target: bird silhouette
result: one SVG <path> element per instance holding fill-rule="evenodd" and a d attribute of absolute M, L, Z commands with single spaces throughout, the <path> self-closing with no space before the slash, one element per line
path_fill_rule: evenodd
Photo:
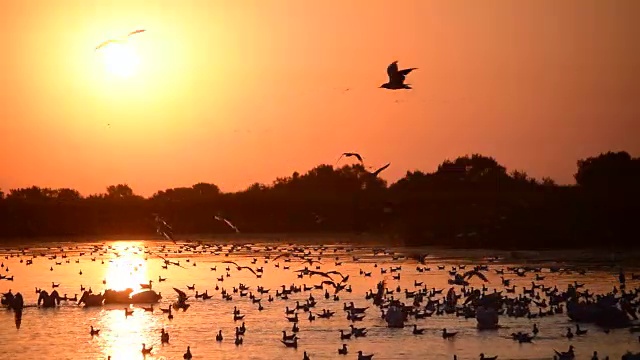
<path fill-rule="evenodd" d="M 411 68 L 399 70 L 397 65 L 398 61 L 393 61 L 387 68 L 387 72 L 389 79 L 387 83 L 381 85 L 380 88 L 395 90 L 400 89 L 412 89 L 409 85 L 404 83 L 406 77 L 409 73 L 418 68 Z"/>
<path fill-rule="evenodd" d="M 346 152 L 342 154 L 341 155 L 336 162 L 336 164 L 339 162 L 342 157 L 355 157 L 362 163 L 363 163 L 363 159 L 360 154 L 352 152 Z"/>

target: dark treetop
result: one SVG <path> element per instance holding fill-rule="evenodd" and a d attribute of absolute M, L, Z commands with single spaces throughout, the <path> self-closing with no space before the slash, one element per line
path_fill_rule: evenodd
<path fill-rule="evenodd" d="M 244 191 L 223 194 L 215 184 L 200 183 L 188 188 L 176 188 L 159 191 L 149 198 L 138 197 L 128 185 L 109 186 L 106 193 L 82 197 L 77 190 L 31 187 L 0 192 L 0 237 L 9 238 L 44 236 L 109 236 L 122 234 L 156 236 L 153 212 L 157 213 L 172 226 L 175 234 L 233 233 L 227 225 L 213 218 L 218 215 L 230 220 L 244 233 L 362 232 L 393 235 L 390 241 L 408 245 L 442 245 L 472 247 L 501 247 L 518 248 L 612 246 L 636 242 L 636 225 L 640 208 L 640 160 L 624 152 L 609 153 L 577 161 L 576 185 L 558 186 L 549 177 L 537 181 L 521 171 L 509 172 L 494 159 L 479 155 L 467 156 L 443 162 L 434 173 L 409 172 L 389 187 L 384 180 L 373 176 L 360 164 L 335 168 L 329 165 L 320 165 L 301 175 L 295 171 L 291 176 L 277 179 L 270 185 L 254 184 Z"/>

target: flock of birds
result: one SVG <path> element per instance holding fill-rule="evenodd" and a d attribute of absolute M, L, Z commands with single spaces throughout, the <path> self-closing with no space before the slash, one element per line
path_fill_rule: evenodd
<path fill-rule="evenodd" d="M 282 346 L 296 349 L 301 346 L 298 335 L 303 319 L 310 322 L 335 317 L 337 309 L 327 304 L 341 303 L 341 295 L 352 292 L 350 281 L 353 277 L 373 279 L 372 271 L 367 272 L 361 268 L 358 274 L 349 274 L 338 270 L 344 261 L 352 261 L 357 265 L 363 256 L 374 261 L 374 267 L 383 277 L 389 275 L 399 285 L 391 286 L 385 281 L 377 282 L 378 294 L 383 296 L 376 301 L 375 286 L 364 294 L 364 300 L 372 301 L 379 309 L 382 318 L 392 304 L 399 302 L 413 324 L 408 326 L 414 336 L 425 335 L 425 329 L 418 324 L 436 316 L 452 316 L 467 319 L 475 317 L 475 309 L 468 300 L 452 308 L 445 306 L 452 299 L 471 299 L 486 295 L 497 294 L 506 304 L 499 310 L 501 316 L 534 320 L 542 317 L 555 316 L 566 312 L 562 301 L 566 292 L 555 286 L 544 286 L 543 268 L 537 267 L 514 267 L 491 265 L 499 259 L 488 258 L 484 264 L 474 266 L 462 264 L 449 268 L 429 262 L 427 255 L 413 256 L 402 255 L 382 248 L 371 248 L 372 253 L 355 255 L 353 247 L 302 246 L 291 244 L 286 245 L 260 246 L 250 244 L 229 246 L 190 241 L 174 247 L 163 245 L 155 249 L 143 247 L 118 250 L 109 245 L 98 245 L 78 253 L 77 263 L 82 256 L 90 256 L 92 261 L 109 262 L 109 256 L 119 257 L 126 253 L 161 258 L 162 270 L 168 270 L 172 266 L 185 268 L 185 261 L 191 268 L 196 266 L 196 256 L 208 255 L 222 257 L 234 256 L 234 260 L 223 260 L 210 267 L 211 272 L 224 271 L 216 280 L 216 296 L 196 291 L 196 284 L 188 285 L 184 291 L 174 286 L 176 298 L 167 308 L 160 308 L 170 321 L 179 310 L 188 311 L 192 297 L 199 301 L 206 301 L 218 296 L 224 301 L 232 302 L 236 296 L 252 303 L 258 312 L 276 301 L 287 302 L 290 296 L 309 293 L 305 301 L 296 301 L 293 307 L 285 306 L 284 315 L 291 328 L 282 330 Z M 250 273 L 257 283 L 267 269 L 265 265 L 258 266 L 258 262 L 272 265 L 274 271 L 293 271 L 298 279 L 318 279 L 317 284 L 283 284 L 275 291 L 258 285 L 254 288 L 243 283 L 228 289 L 223 286 L 231 276 L 232 270 Z M 391 261 L 414 261 L 417 274 L 439 272 L 450 277 L 449 284 L 465 283 L 451 286 L 451 290 L 430 288 L 422 281 L 414 280 L 412 287 L 402 289 L 399 284 L 404 269 L 402 265 L 386 267 L 377 265 L 382 256 Z M 349 327 L 339 331 L 340 346 L 335 350 L 337 355 L 346 355 L 351 352 L 347 340 L 368 336 L 368 328 L 355 326 L 372 312 L 371 306 L 358 307 L 352 302 L 342 304 Z M 72 252 L 73 248 L 55 248 L 39 254 L 23 249 L 4 258 L 20 257 L 20 263 L 33 264 L 40 256 L 60 266 L 64 264 L 60 257 L 70 263 L 67 253 Z M 243 321 L 246 315 L 235 305 L 232 314 L 234 322 L 242 322 L 233 335 L 235 345 L 242 345 L 245 337 L 252 334 Z M 520 344 L 535 342 L 542 329 L 534 321 L 530 331 L 512 332 L 511 337 Z M 640 288 L 625 291 L 622 278 L 619 290 L 615 285 L 609 294 L 626 294 L 634 299 L 631 303 L 635 309 L 639 306 Z M 583 275 L 587 273 L 586 269 L 549 268 L 544 270 L 549 273 Z M 564 335 L 567 339 L 588 336 L 588 331 L 575 324 L 575 332 L 570 326 Z M 574 360 L 575 348 L 571 345 L 566 352 L 553 350 L 556 358 L 562 360 Z M 511 284 L 514 278 L 532 278 L 531 285 L 523 287 L 521 291 Z M 451 340 L 459 337 L 458 332 L 446 328 L 441 330 L 441 338 Z M 491 289 L 486 286 L 489 282 L 488 271 L 500 279 L 500 284 Z M 160 344 L 170 344 L 170 334 L 164 329 L 160 329 Z M 587 301 L 602 296 L 586 290 L 579 294 Z M 141 355 L 151 354 L 157 348 L 142 343 Z M 357 360 L 370 360 L 374 355 L 357 350 Z M 158 232 L 170 226 L 158 217 Z M 88 336 L 99 336 L 102 331 L 91 326 Z M 139 285 L 141 289 L 152 289 L 154 280 Z M 482 286 L 476 288 L 467 283 L 476 277 Z M 219 329 L 214 339 L 221 343 L 225 337 Z M 187 347 L 183 359 L 192 359 L 191 347 Z M 584 285 L 575 281 L 568 288 L 581 289 Z M 495 360 L 497 356 L 489 357 L 482 353 L 478 356 L 482 360 Z M 302 359 L 309 360 L 313 355 L 304 350 Z M 125 308 L 125 318 L 133 315 L 131 308 Z M 168 277 L 158 276 L 158 282 L 166 282 Z M 640 332 L 640 327 L 633 326 L 630 332 Z M 65 295 L 62 300 L 77 300 L 77 295 L 70 299 Z M 318 300 L 313 296 L 313 292 L 322 294 Z M 141 307 L 153 313 L 154 307 Z M 4 273 L 10 270 L 1 263 Z M 322 302 L 326 305 L 321 309 L 317 309 Z M 594 353 L 592 359 L 598 359 L 598 354 Z M 183 257 L 182 263 L 174 257 Z M 510 274 L 514 277 L 510 279 L 504 277 Z M 54 289 L 61 285 L 52 283 Z M 632 279 L 640 278 L 633 273 Z"/>
<path fill-rule="evenodd" d="M 165 245 L 153 250 L 148 248 L 128 249 L 124 251 L 159 257 L 162 261 L 162 269 L 167 270 L 172 266 L 187 268 L 171 256 L 177 255 L 183 257 L 192 254 L 208 254 L 225 257 L 235 254 L 238 261 L 224 260 L 209 269 L 214 272 L 220 268 L 224 273 L 216 278 L 215 290 L 223 301 L 233 301 L 234 295 L 255 304 L 256 311 L 263 311 L 267 305 L 262 302 L 287 302 L 293 294 L 309 293 L 304 302 L 297 301 L 293 307 L 285 306 L 284 316 L 291 325 L 289 332 L 284 328 L 280 342 L 284 347 L 297 349 L 301 345 L 298 334 L 301 330 L 302 315 L 310 322 L 331 318 L 337 314 L 327 304 L 340 302 L 342 293 L 353 291 L 349 282 L 352 277 L 373 278 L 372 273 L 361 269 L 359 274 L 347 274 L 336 269 L 346 260 L 337 257 L 338 251 L 347 256 L 353 251 L 352 247 L 301 246 L 292 244 L 279 246 L 221 245 L 189 241 L 172 250 Z M 563 295 L 567 292 L 555 286 L 545 286 L 541 267 L 501 267 L 482 264 L 474 266 L 459 264 L 449 269 L 437 264 L 437 270 L 450 276 L 451 290 L 444 295 L 444 289 L 429 288 L 421 281 L 415 280 L 412 288 L 402 289 L 399 284 L 389 287 L 388 281 L 381 281 L 364 295 L 364 300 L 373 301 L 383 318 L 392 304 L 399 304 L 414 324 L 408 326 L 414 336 L 424 335 L 426 330 L 417 323 L 436 316 L 475 318 L 476 309 L 467 302 L 452 308 L 444 305 L 453 300 L 471 299 L 495 293 L 504 303 L 499 315 L 517 318 L 535 319 L 564 313 Z M 259 260 L 279 271 L 293 271 L 299 279 L 318 279 L 318 284 L 284 284 L 276 291 L 259 286 L 254 287 L 241 283 L 229 290 L 222 286 L 233 270 L 250 272 L 258 281 L 266 270 L 264 265 L 257 267 Z M 367 336 L 368 328 L 355 326 L 373 311 L 372 306 L 358 307 L 351 302 L 342 306 L 349 327 L 339 331 L 340 346 L 336 349 L 337 356 L 350 354 L 348 340 Z M 170 321 L 178 310 L 187 311 L 192 297 L 202 302 L 214 298 L 208 291 L 200 294 L 194 283 L 185 290 L 174 287 L 176 298 L 167 308 L 160 308 Z M 35 253 L 25 249 L 11 253 L 4 258 L 20 257 L 20 263 L 32 264 L 39 256 L 54 262 L 56 266 L 64 263 L 56 261 L 60 255 L 69 264 L 66 254 L 74 248 L 48 249 L 59 252 Z M 417 68 L 399 69 L 398 62 L 394 60 L 387 68 L 388 81 L 379 87 L 387 89 L 411 89 L 410 84 L 405 84 L 406 76 Z M 511 337 L 520 344 L 535 342 L 540 331 L 551 331 L 533 323 L 530 331 L 512 332 Z M 95 262 L 97 254 L 110 261 L 107 256 L 119 257 L 123 255 L 110 246 L 102 245 L 78 254 L 89 256 Z M 155 218 L 158 233 L 177 244 L 171 226 L 156 213 Z M 400 281 L 403 271 L 402 265 L 386 268 L 374 264 L 381 277 L 391 275 L 390 281 Z M 621 292 L 632 298 L 631 303 L 635 310 L 639 305 L 640 288 L 624 292 L 622 282 L 619 289 L 614 286 L 609 295 L 620 296 Z M 519 290 L 505 277 L 508 273 L 518 278 L 533 277 L 532 285 Z M 235 345 L 240 346 L 251 333 L 243 321 L 233 336 Z M 373 248 L 371 257 L 383 255 L 395 260 L 408 261 L 407 257 L 385 249 Z M 574 360 L 576 348 L 571 344 L 565 352 L 553 349 L 553 357 L 562 360 Z M 426 273 L 432 271 L 427 260 L 427 255 L 415 256 L 417 273 Z M 568 327 L 564 336 L 568 339 L 579 336 L 589 336 L 587 331 L 575 323 L 575 329 Z M 485 285 L 490 282 L 486 274 L 489 270 L 500 276 L 500 284 L 491 290 Z M 586 270 L 574 269 L 547 268 L 547 272 L 585 274 Z M 231 221 L 217 214 L 214 219 L 223 223 L 236 232 L 241 232 Z M 443 339 L 454 340 L 459 332 L 443 328 L 441 334 Z M 162 328 L 159 340 L 161 344 L 170 344 L 170 333 Z M 338 159 L 353 157 L 364 164 L 363 157 L 356 152 L 345 152 Z M 247 317 L 234 305 L 233 322 L 242 321 Z M 586 302 L 605 294 L 595 294 L 587 290 L 580 293 Z M 357 360 L 370 360 L 375 356 L 357 350 Z M 112 39 L 97 45 L 96 51 L 112 43 L 127 41 L 122 39 Z M 142 343 L 141 354 L 146 356 L 157 350 Z M 241 257 L 236 254 L 244 252 L 252 257 L 249 265 L 244 265 Z M 390 166 L 389 163 L 369 173 L 375 177 Z M 100 336 L 101 330 L 91 326 L 88 335 L 92 337 Z M 477 288 L 467 283 L 476 276 L 482 285 Z M 218 330 L 215 337 L 216 342 L 222 342 L 224 338 L 222 330 Z M 190 345 L 182 357 L 190 360 L 193 356 Z M 497 356 L 487 356 L 481 352 L 479 360 L 495 360 Z M 14 276 L 0 275 L 0 280 L 14 281 Z M 153 280 L 146 284 L 140 284 L 141 288 L 152 289 Z M 584 286 L 576 281 L 570 286 L 575 290 Z M 302 360 L 310 360 L 312 355 L 305 350 Z M 127 38 L 145 31 L 136 30 L 127 34 Z M 134 314 L 131 309 L 125 308 L 125 318 Z M 359 258 L 354 255 L 348 260 L 358 264 Z M 314 297 L 312 291 L 322 293 L 320 300 Z M 70 298 L 65 295 L 62 300 L 75 301 L 78 297 Z M 630 332 L 640 332 L 640 327 L 631 327 Z M 10 269 L 1 263 L 2 270 L 7 274 Z M 155 309 L 151 306 L 142 308 L 153 313 Z M 164 282 L 168 279 L 159 276 L 157 282 Z M 592 359 L 598 359 L 598 353 L 593 353 Z M 187 259 L 193 267 L 197 262 Z M 326 306 L 318 311 L 321 302 Z M 498 259 L 486 259 L 490 263 Z M 54 288 L 61 284 L 51 283 Z"/>

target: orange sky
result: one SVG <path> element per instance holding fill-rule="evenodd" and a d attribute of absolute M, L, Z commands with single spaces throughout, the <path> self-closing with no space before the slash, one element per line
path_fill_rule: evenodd
<path fill-rule="evenodd" d="M 562 183 L 571 183 L 576 159 L 610 150 L 625 150 L 640 156 L 640 40 L 640 1 L 565 0 L 445 1 L 307 0 L 149 1 L 15 0 L 4 3 L 0 16 L 0 168 L 0 189 L 26 186 L 73 187 L 85 194 L 102 192 L 107 185 L 125 182 L 143 196 L 168 187 L 189 186 L 200 181 L 216 183 L 225 191 L 241 190 L 253 182 L 265 182 L 324 163 L 333 164 L 342 151 L 360 151 L 372 166 L 393 162 L 382 177 L 393 182 L 410 170 L 432 171 L 444 159 L 475 152 L 493 156 L 510 169 L 524 169 L 534 177 L 550 176 Z M 128 79 L 107 73 L 95 45 L 139 28 L 148 29 L 130 42 L 140 57 L 140 70 Z M 378 88 L 386 79 L 385 66 L 398 59 L 401 66 L 420 68 L 407 77 L 415 90 L 393 91 Z"/>

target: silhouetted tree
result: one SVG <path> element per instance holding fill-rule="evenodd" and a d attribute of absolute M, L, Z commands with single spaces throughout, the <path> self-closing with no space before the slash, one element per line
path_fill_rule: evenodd
<path fill-rule="evenodd" d="M 624 189 L 628 189 L 632 187 L 637 187 L 640 182 L 640 159 L 631 157 L 627 152 L 608 152 L 595 157 L 590 157 L 586 159 L 578 160 L 577 164 L 578 170 L 574 176 L 578 185 L 591 189 L 605 189 L 609 190 Z"/>
<path fill-rule="evenodd" d="M 117 198 L 122 199 L 131 198 L 135 196 L 134 192 L 133 191 L 128 185 L 124 184 L 119 184 L 117 185 L 112 185 L 107 187 L 107 197 L 112 198 Z"/>
<path fill-rule="evenodd" d="M 538 182 L 521 170 L 509 171 L 493 158 L 475 154 L 444 161 L 434 172 L 408 171 L 405 176 L 389 186 L 383 179 L 373 176 L 360 164 L 339 167 L 323 164 L 302 173 L 296 172 L 267 184 L 255 183 L 242 191 L 224 194 L 215 184 L 206 183 L 160 190 L 147 199 L 137 195 L 127 184 L 110 185 L 104 193 L 82 197 L 75 189 L 30 187 L 10 190 L 5 194 L 0 193 L 0 237 L 122 234 L 156 236 L 152 213 L 158 213 L 172 225 L 176 234 L 204 234 L 233 232 L 223 223 L 213 219 L 213 215 L 221 215 L 232 220 L 244 232 L 362 232 L 387 233 L 409 245 L 442 244 L 467 247 L 547 247 L 597 245 L 621 243 L 635 234 L 635 214 L 640 213 L 639 176 L 638 160 L 623 152 L 603 154 L 579 161 L 576 176 L 577 186 L 559 186 L 549 177 Z"/>

